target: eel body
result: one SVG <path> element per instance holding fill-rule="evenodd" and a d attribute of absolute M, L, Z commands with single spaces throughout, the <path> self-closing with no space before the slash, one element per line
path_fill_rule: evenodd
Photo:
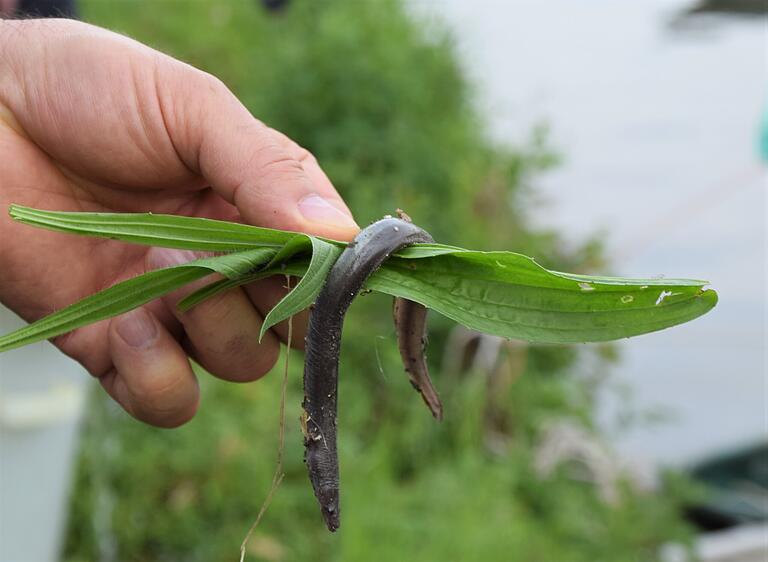
<path fill-rule="evenodd" d="M 433 416 L 438 420 L 442 420 L 443 410 L 439 396 L 429 376 L 425 352 L 427 341 L 427 327 L 426 320 L 428 309 L 422 305 L 413 301 L 397 297 L 393 304 L 393 314 L 399 349 L 404 368 L 414 389 L 419 392 Z"/>
<path fill-rule="evenodd" d="M 417 226 L 405 220 L 387 217 L 374 223 L 361 231 L 342 253 L 332 268 L 311 312 L 305 349 L 304 392 L 302 423 L 304 431 L 305 459 L 313 489 L 320 505 L 323 518 L 329 530 L 335 531 L 340 525 L 339 497 L 339 473 L 337 447 L 337 395 L 338 367 L 344 316 L 349 306 L 370 275 L 377 270 L 392 253 L 408 245 L 433 241 L 429 234 Z M 429 378 L 424 357 L 426 309 L 417 303 L 396 298 L 395 309 L 395 321 L 401 355 L 412 383 L 421 393 L 434 415 L 439 418 L 442 411 L 439 400 Z"/>

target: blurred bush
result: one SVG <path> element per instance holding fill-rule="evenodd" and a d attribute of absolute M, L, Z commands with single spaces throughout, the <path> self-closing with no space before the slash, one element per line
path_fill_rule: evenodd
<path fill-rule="evenodd" d="M 571 347 L 503 345 L 492 370 L 440 368 L 452 323 L 433 315 L 429 360 L 446 405 L 446 421 L 435 424 L 403 375 L 394 341 L 388 298 L 367 295 L 356 303 L 347 319 L 340 391 L 340 439 L 344 520 L 339 534 L 330 535 L 322 525 L 305 469 L 298 421 L 302 370 L 299 353 L 291 358 L 285 479 L 249 546 L 249 559 L 271 561 L 538 561 L 654 560 L 659 544 L 689 536 L 676 511 L 685 486 L 677 485 L 663 497 L 640 493 L 619 479 L 616 501 L 609 502 L 563 467 L 544 477 L 535 470 L 537 445 L 549 423 L 562 419 L 592 431 L 595 378 L 573 376 L 578 353 Z M 258 2 L 119 2 L 89 0 L 82 4 L 85 20 L 123 32 L 221 77 L 257 116 L 314 152 L 362 224 L 401 207 L 442 242 L 483 249 L 510 249 L 536 256 L 546 267 L 587 272 L 602 264 L 597 242 L 566 247 L 555 233 L 533 230 L 525 219 L 531 178 L 558 161 L 546 146 L 545 129 L 533 131 L 524 147 L 497 146 L 489 141 L 447 34 L 440 26 L 415 20 L 398 0 L 296 0 L 278 13 L 266 12 Z M 232 560 L 269 487 L 276 456 L 280 376 L 274 372 L 259 383 L 237 386 L 201 374 L 203 403 L 195 420 L 175 431 L 156 430 L 133 421 L 97 393 L 85 425 L 64 558 L 69 561 L 193 561 Z"/>

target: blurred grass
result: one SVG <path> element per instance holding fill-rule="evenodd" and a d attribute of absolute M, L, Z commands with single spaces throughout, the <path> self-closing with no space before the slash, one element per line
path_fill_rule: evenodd
<path fill-rule="evenodd" d="M 640 494 L 625 485 L 615 506 L 601 500 L 592 486 L 575 481 L 563 469 L 544 479 L 533 471 L 535 448 L 549 422 L 565 419 L 590 430 L 594 427 L 593 379 L 575 376 L 577 350 L 557 346 L 524 348 L 524 376 L 494 378 L 483 372 L 453 374 L 440 371 L 440 361 L 452 324 L 441 317 L 431 318 L 430 364 L 446 405 L 446 421 L 436 425 L 408 383 L 399 363 L 387 299 L 367 296 L 355 303 L 346 323 L 340 392 L 340 436 L 343 524 L 337 536 L 324 530 L 306 473 L 298 421 L 302 391 L 300 357 L 293 357 L 289 390 L 284 482 L 251 543 L 248 560 L 281 561 L 575 561 L 654 561 L 659 544 L 689 539 L 677 511 L 687 486 L 677 483 L 663 496 Z M 256 1 L 86 1 L 82 3 L 84 19 L 124 33 L 221 77 L 258 117 L 313 151 L 362 224 L 402 207 L 441 242 L 483 249 L 510 249 L 536 256 L 543 265 L 561 270 L 587 272 L 603 265 L 598 241 L 565 245 L 555 232 L 534 231 L 524 219 L 533 177 L 558 161 L 547 148 L 545 129 L 535 130 L 524 147 L 497 146 L 489 141 L 445 30 L 408 17 L 401 2 L 393 0 L 296 0 L 280 14 L 268 14 Z M 97 392 L 84 430 L 64 557 L 68 561 L 190 561 L 235 560 L 241 540 L 259 508 L 271 481 L 277 444 L 279 377 L 275 372 L 256 384 L 232 385 L 201 373 L 202 405 L 196 419 L 176 431 L 157 430 L 134 422 Z"/>

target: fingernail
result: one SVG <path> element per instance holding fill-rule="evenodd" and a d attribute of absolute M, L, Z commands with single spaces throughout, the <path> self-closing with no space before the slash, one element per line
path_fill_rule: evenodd
<path fill-rule="evenodd" d="M 357 224 L 351 216 L 334 206 L 324 198 L 317 194 L 311 194 L 306 196 L 299 202 L 298 207 L 302 215 L 309 221 L 346 228 L 357 227 Z"/>
<path fill-rule="evenodd" d="M 139 308 L 120 316 L 117 320 L 117 324 L 116 329 L 118 334 L 129 346 L 137 348 L 144 347 L 151 343 L 157 337 L 157 326 L 150 314 L 143 309 Z"/>

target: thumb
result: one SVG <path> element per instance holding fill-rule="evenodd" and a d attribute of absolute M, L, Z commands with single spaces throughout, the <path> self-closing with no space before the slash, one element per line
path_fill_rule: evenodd
<path fill-rule="evenodd" d="M 313 155 L 285 136 L 255 119 L 222 82 L 215 78 L 181 64 L 185 72 L 175 72 L 175 80 L 158 87 L 159 99 L 174 146 L 187 165 L 202 176 L 220 196 L 237 207 L 242 219 L 251 224 L 304 232 L 344 240 L 352 239 L 359 229 L 348 208 L 320 167 Z"/>

